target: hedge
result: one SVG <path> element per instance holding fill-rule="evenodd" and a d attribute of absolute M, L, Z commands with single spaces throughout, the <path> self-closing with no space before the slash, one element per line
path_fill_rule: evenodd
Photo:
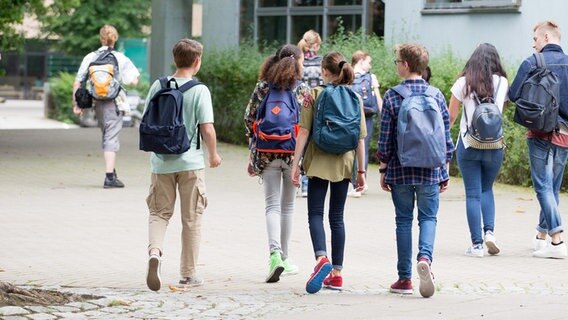
<path fill-rule="evenodd" d="M 250 44 L 244 44 L 237 48 L 222 49 L 216 50 L 205 48 L 203 56 L 201 69 L 197 75 L 200 80 L 207 84 L 211 91 L 215 116 L 215 125 L 219 141 L 242 145 L 247 143 L 243 119 L 245 108 L 257 81 L 259 68 L 264 59 L 275 51 L 274 47 L 259 51 L 258 47 Z M 381 85 L 381 94 L 401 81 L 396 71 L 392 46 L 385 44 L 381 38 L 374 36 L 367 36 L 360 33 L 352 34 L 341 33 L 322 44 L 320 54 L 333 50 L 343 53 L 349 62 L 352 53 L 357 50 L 368 51 L 372 58 L 372 72 L 376 74 Z M 514 105 L 510 104 L 504 111 L 506 144 L 505 159 L 497 180 L 499 182 L 516 185 L 531 186 L 530 170 L 528 162 L 528 152 L 525 140 L 526 130 L 512 121 Z M 448 102 L 451 95 L 450 89 L 465 64 L 465 60 L 457 57 L 449 51 L 430 58 L 430 65 L 432 72 L 431 84 L 441 90 L 445 95 Z M 70 93 L 70 83 L 67 91 L 60 88 L 64 82 L 66 87 L 71 80 L 63 73 L 61 76 L 50 80 L 56 106 L 54 118 L 65 121 L 76 121 L 76 117 L 71 115 L 69 99 Z M 504 62 L 507 67 L 509 80 L 513 79 L 517 66 L 511 66 Z M 450 169 L 451 175 L 460 175 L 454 159 Z M 457 122 L 452 129 L 452 138 L 456 139 L 459 129 Z M 371 154 L 376 153 L 376 134 L 372 143 Z M 568 180 L 564 179 L 563 190 L 568 186 Z"/>

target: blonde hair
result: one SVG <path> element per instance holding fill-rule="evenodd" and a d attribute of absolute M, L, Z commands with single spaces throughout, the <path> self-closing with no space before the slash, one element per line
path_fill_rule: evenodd
<path fill-rule="evenodd" d="M 539 32 L 548 33 L 553 37 L 559 41 L 561 40 L 561 35 L 560 28 L 556 22 L 552 21 L 548 21 L 540 22 L 535 25 L 533 29 L 533 32 Z"/>
<path fill-rule="evenodd" d="M 114 45 L 118 39 L 119 36 L 117 31 L 115 27 L 111 25 L 105 25 L 100 29 L 99 33 L 100 41 L 103 46 L 115 47 L 114 46 Z"/>
<path fill-rule="evenodd" d="M 321 45 L 322 40 L 320 36 L 316 31 L 312 30 L 307 30 L 304 34 L 301 40 L 298 42 L 297 47 L 304 53 L 308 52 L 315 44 Z"/>

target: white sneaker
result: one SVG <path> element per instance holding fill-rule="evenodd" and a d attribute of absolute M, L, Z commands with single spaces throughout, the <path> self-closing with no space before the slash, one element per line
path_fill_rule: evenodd
<path fill-rule="evenodd" d="M 484 256 L 484 252 L 483 245 L 481 244 L 475 244 L 477 245 L 473 245 L 466 250 L 465 253 L 466 256 L 474 257 L 478 257 L 480 258 Z"/>
<path fill-rule="evenodd" d="M 367 192 L 369 188 L 367 183 L 366 185 L 365 183 L 364 188 L 361 193 L 363 194 L 363 195 L 367 193 Z"/>
<path fill-rule="evenodd" d="M 353 198 L 360 198 L 362 196 L 362 192 L 358 191 L 355 190 L 357 189 L 353 189 L 349 192 L 348 192 L 347 196 Z"/>
<path fill-rule="evenodd" d="M 563 259 L 567 257 L 568 253 L 566 245 L 563 241 L 562 243 L 557 245 L 553 245 L 552 243 L 547 244 L 543 249 L 536 251 L 533 254 L 534 257 L 543 258 L 550 258 Z"/>
<path fill-rule="evenodd" d="M 497 244 L 496 241 L 493 231 L 487 231 L 485 234 L 485 245 L 486 245 L 488 249 L 488 253 L 491 255 L 495 255 L 499 254 L 500 250 L 500 249 Z"/>
<path fill-rule="evenodd" d="M 546 239 L 540 239 L 535 236 L 534 238 L 533 236 L 533 250 L 535 251 L 539 251 L 545 248 L 547 244 L 547 243 Z"/>

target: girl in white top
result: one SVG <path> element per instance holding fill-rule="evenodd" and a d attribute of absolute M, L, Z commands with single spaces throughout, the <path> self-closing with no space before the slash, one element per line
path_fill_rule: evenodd
<path fill-rule="evenodd" d="M 503 148 L 495 149 L 477 149 L 469 145 L 464 136 L 471 123 L 475 109 L 478 104 L 477 99 L 481 101 L 492 99 L 502 113 L 507 98 L 508 84 L 507 77 L 496 48 L 492 44 L 485 43 L 478 46 L 466 64 L 460 76 L 451 88 L 452 95 L 450 101 L 450 121 L 452 126 L 456 120 L 462 104 L 467 117 L 463 113 L 460 122 L 460 132 L 456 147 L 457 161 L 463 178 L 466 196 L 466 210 L 472 245 L 465 252 L 466 256 L 483 257 L 484 253 L 484 240 L 489 254 L 495 255 L 501 251 L 496 242 L 494 233 L 495 223 L 495 205 L 493 191 L 493 184 L 499 172 L 503 159 Z"/>

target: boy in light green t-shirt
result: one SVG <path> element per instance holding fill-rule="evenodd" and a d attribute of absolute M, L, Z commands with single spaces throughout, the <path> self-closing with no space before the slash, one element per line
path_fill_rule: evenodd
<path fill-rule="evenodd" d="M 207 146 L 209 163 L 210 168 L 218 167 L 221 163 L 221 158 L 217 152 L 216 143 L 216 133 L 213 124 L 213 113 L 210 92 L 206 86 L 198 85 L 184 92 L 184 120 L 187 132 L 192 141 L 190 149 L 183 154 L 169 155 L 151 153 L 151 183 L 149 195 L 146 200 L 149 210 L 149 244 L 148 249 L 149 255 L 147 279 L 147 286 L 154 291 L 158 291 L 161 286 L 160 269 L 164 238 L 168 223 L 173 214 L 177 187 L 181 203 L 182 227 L 182 248 L 180 268 L 181 278 L 179 282 L 181 286 L 195 286 L 200 285 L 204 282 L 196 274 L 196 266 L 198 257 L 201 234 L 201 216 L 207 205 L 207 201 L 204 177 L 204 168 L 203 149 L 197 149 L 197 139 L 201 138 L 193 133 L 198 125 L 204 142 Z M 202 46 L 199 42 L 188 39 L 181 39 L 175 45 L 172 52 L 176 67 L 173 77 L 180 86 L 191 79 L 199 71 L 201 64 Z M 160 81 L 155 81 L 149 91 L 147 97 L 152 97 L 160 88 Z"/>

